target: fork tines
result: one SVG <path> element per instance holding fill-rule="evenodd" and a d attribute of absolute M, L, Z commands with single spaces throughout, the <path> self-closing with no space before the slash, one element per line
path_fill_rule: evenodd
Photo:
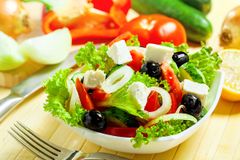
<path fill-rule="evenodd" d="M 9 132 L 14 138 L 28 149 L 37 155 L 41 158 L 45 160 L 53 160 L 57 159 L 58 155 L 60 154 L 61 150 L 60 148 L 52 144 L 51 144 L 45 140 L 44 140 L 38 136 L 38 135 L 28 128 L 21 123 L 20 122 L 16 122 Z"/>

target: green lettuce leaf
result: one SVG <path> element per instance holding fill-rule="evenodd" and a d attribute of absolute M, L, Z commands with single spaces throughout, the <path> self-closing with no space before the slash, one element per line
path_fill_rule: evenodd
<path fill-rule="evenodd" d="M 44 83 L 45 91 L 47 94 L 47 99 L 45 104 L 44 105 L 44 110 L 50 112 L 52 115 L 57 117 L 61 119 L 67 123 L 73 126 L 78 126 L 76 125 L 81 124 L 81 118 L 86 111 L 79 105 L 76 104 L 75 108 L 70 114 L 68 111 L 66 105 L 70 97 L 66 83 L 67 78 L 70 73 L 70 69 L 64 69 L 66 70 L 61 70 L 55 73 L 55 75 L 49 79 Z"/>
<path fill-rule="evenodd" d="M 135 73 L 127 84 L 126 84 L 121 88 L 115 92 L 111 94 L 111 95 L 106 101 L 98 103 L 97 105 L 100 106 L 111 107 L 115 107 L 119 109 L 123 110 L 130 114 L 144 119 L 148 118 L 148 115 L 146 114 L 141 110 L 139 110 L 139 106 L 133 101 L 127 90 L 130 85 L 135 82 L 140 82 L 144 83 L 147 87 L 158 86 L 159 84 L 157 80 L 157 79 L 150 77 L 146 74 L 145 74 L 138 72 L 136 73 Z"/>
<path fill-rule="evenodd" d="M 189 62 L 195 65 L 197 69 L 198 69 L 202 72 L 205 77 L 206 81 L 206 84 L 210 87 L 214 79 L 216 74 L 216 70 L 218 70 L 222 61 L 220 57 L 217 52 L 213 52 L 212 54 L 212 47 L 202 46 L 201 50 L 192 54 L 189 54 Z"/>
<path fill-rule="evenodd" d="M 99 69 L 103 70 L 107 73 L 109 72 L 114 65 L 114 63 L 112 59 L 107 55 L 108 46 L 104 45 L 102 45 L 97 49 L 93 43 L 91 42 L 87 42 L 84 47 L 80 48 L 78 52 L 75 56 L 75 60 L 78 65 L 80 66 L 84 65 L 86 70 L 94 69 L 93 70 Z"/>
<path fill-rule="evenodd" d="M 130 140 L 135 144 L 132 145 L 136 148 L 142 147 L 140 146 L 143 144 L 147 144 L 151 141 L 157 138 L 165 136 L 169 136 L 172 135 L 177 134 L 185 130 L 194 124 L 192 121 L 178 120 L 171 120 L 167 122 L 160 120 L 158 123 L 150 127 L 146 128 L 145 128 L 142 126 L 139 127 L 136 132 L 136 136 Z"/>

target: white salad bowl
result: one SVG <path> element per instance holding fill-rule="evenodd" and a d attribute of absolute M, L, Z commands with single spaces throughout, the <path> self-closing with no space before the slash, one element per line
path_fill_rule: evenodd
<path fill-rule="evenodd" d="M 163 137 L 158 138 L 152 141 L 148 144 L 147 145 L 143 144 L 140 148 L 134 148 L 130 138 L 120 137 L 105 134 L 93 131 L 83 127 L 70 127 L 69 125 L 70 128 L 75 130 L 79 135 L 96 144 L 109 149 L 117 151 L 131 153 L 146 154 L 163 152 L 168 150 L 176 146 L 181 143 L 187 139 L 198 130 L 198 129 L 206 120 L 206 119 L 210 117 L 216 107 L 220 97 L 224 81 L 224 77 L 223 72 L 219 71 L 218 70 L 214 81 L 210 89 L 209 94 L 206 100 L 206 106 L 207 112 L 203 118 L 202 118 L 196 123 L 192 126 L 180 133 L 179 134 Z"/>
<path fill-rule="evenodd" d="M 199 128 L 210 116 L 213 112 L 216 107 L 220 97 L 224 81 L 224 77 L 223 72 L 219 71 L 217 71 L 216 76 L 210 89 L 204 106 L 207 110 L 207 113 L 196 123 L 187 129 L 180 133 L 174 135 L 162 137 L 157 138 L 153 140 L 148 144 L 144 144 L 139 148 L 134 148 L 133 146 L 133 142 L 131 142 L 131 138 L 129 138 L 114 136 L 98 132 L 82 127 L 72 127 L 68 125 L 67 126 L 74 130 L 81 136 L 94 143 L 103 147 L 113 150 L 123 152 L 131 153 L 146 154 L 163 152 L 168 150 L 176 146 L 181 143 L 187 139 L 196 132 Z M 139 47 L 131 47 L 128 49 L 135 49 L 141 52 L 142 53 L 144 53 L 145 48 Z"/>

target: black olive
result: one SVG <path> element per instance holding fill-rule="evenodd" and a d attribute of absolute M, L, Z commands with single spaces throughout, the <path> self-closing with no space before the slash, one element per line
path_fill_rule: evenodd
<path fill-rule="evenodd" d="M 141 68 L 140 72 L 142 73 L 146 73 L 147 74 L 151 77 L 153 77 L 157 79 L 159 79 L 161 75 L 160 64 L 152 61 L 149 61 L 144 64 L 143 65 Z"/>
<path fill-rule="evenodd" d="M 95 131 L 99 131 L 99 132 L 104 130 L 105 129 L 107 124 L 105 116 L 99 111 L 95 110 L 89 110 L 91 111 L 87 111 L 83 117 L 83 123 L 85 127 Z"/>
<path fill-rule="evenodd" d="M 189 56 L 184 52 L 175 52 L 172 57 L 172 58 L 177 65 L 179 67 L 185 63 L 189 61 Z"/>
<path fill-rule="evenodd" d="M 190 94 L 187 94 L 183 95 L 183 96 L 181 104 L 185 106 L 182 110 L 182 112 L 190 114 L 195 117 L 198 118 L 202 110 L 202 107 L 200 99 L 194 95 Z"/>

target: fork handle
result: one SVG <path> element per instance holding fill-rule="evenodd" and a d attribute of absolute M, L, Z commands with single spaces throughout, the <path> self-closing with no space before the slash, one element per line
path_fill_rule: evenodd
<path fill-rule="evenodd" d="M 0 100 L 0 123 L 3 120 L 7 113 L 11 111 L 14 107 L 17 104 L 22 101 L 23 98 L 15 95 L 14 94 L 10 94 L 10 95 Z"/>

